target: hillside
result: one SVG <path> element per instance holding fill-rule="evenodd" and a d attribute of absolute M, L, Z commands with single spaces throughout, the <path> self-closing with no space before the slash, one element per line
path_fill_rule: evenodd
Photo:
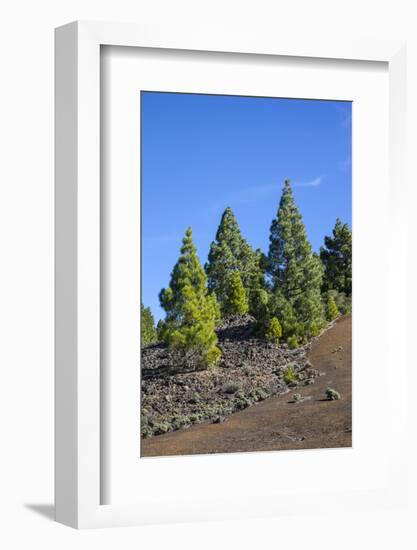
<path fill-rule="evenodd" d="M 177 367 L 175 353 L 160 344 L 147 346 L 142 353 L 142 428 L 145 437 L 142 441 L 142 456 L 184 454 L 284 448 L 346 446 L 351 445 L 351 366 L 351 321 L 350 317 L 341 318 L 336 324 L 304 347 L 292 350 L 285 345 L 270 344 L 254 337 L 254 321 L 250 316 L 236 316 L 225 321 L 218 334 L 222 357 L 220 364 L 214 369 L 197 372 L 185 372 Z M 327 401 L 325 395 L 326 386 L 332 386 L 342 394 L 341 401 Z M 233 443 L 231 432 L 246 433 Z M 296 393 L 300 394 L 301 400 L 295 403 L 292 396 Z M 338 434 L 336 438 L 329 434 L 336 427 Z M 317 427 L 312 426 L 313 417 Z M 290 376 L 292 370 L 296 377 Z"/>

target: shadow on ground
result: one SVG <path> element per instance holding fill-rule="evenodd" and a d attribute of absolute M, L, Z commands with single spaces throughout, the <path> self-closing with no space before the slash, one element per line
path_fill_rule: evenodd
<path fill-rule="evenodd" d="M 55 508 L 53 504 L 28 504 L 27 502 L 24 506 L 28 509 L 39 515 L 40 515 L 52 521 L 55 521 Z"/>

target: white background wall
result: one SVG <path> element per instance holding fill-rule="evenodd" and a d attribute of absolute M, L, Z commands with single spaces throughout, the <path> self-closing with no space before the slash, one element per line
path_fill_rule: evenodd
<path fill-rule="evenodd" d="M 257 548 L 287 546 L 293 548 L 346 548 L 371 546 L 377 548 L 415 548 L 417 535 L 412 532 L 417 511 L 369 512 L 368 516 L 320 517 L 290 517 L 267 520 L 195 525 L 158 526 L 100 531 L 77 532 L 51 522 L 53 491 L 53 28 L 75 19 L 84 19 L 177 24 L 214 24 L 220 22 L 248 28 L 248 33 L 261 31 L 266 25 L 285 35 L 328 34 L 349 34 L 411 39 L 410 45 L 415 56 L 416 17 L 412 10 L 413 0 L 352 0 L 345 2 L 330 0 L 280 0 L 248 2 L 244 0 L 111 0 L 15 0 L 9 1 L 0 9 L 1 72 L 0 99 L 0 187 L 0 369 L 0 547 L 7 549 L 31 547 L 36 548 L 136 548 L 140 545 L 152 548 Z M 410 102 L 410 138 L 415 148 L 416 107 Z M 415 74 L 411 74 L 409 85 L 410 97 L 417 98 Z M 416 433 L 413 421 L 410 425 L 410 446 Z M 415 267 L 410 265 L 410 280 L 417 280 Z M 412 163 L 415 149 L 410 151 L 410 170 L 417 173 Z M 415 376 L 412 372 L 411 391 L 415 384 Z M 410 324 L 410 338 L 415 336 Z"/>

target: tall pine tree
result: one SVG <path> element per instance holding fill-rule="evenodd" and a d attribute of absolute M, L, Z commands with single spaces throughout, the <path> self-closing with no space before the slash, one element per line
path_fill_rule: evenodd
<path fill-rule="evenodd" d="M 161 306 L 166 310 L 166 317 L 162 334 L 165 341 L 168 345 L 184 352 L 191 351 L 193 355 L 193 361 L 197 367 L 212 365 L 219 359 L 221 353 L 217 345 L 217 337 L 214 330 L 218 309 L 215 295 L 208 292 L 206 275 L 200 263 L 192 238 L 192 230 L 188 228 L 184 237 L 180 256 L 172 272 L 169 287 L 161 290 L 160 295 Z"/>
<path fill-rule="evenodd" d="M 325 246 L 320 248 L 320 257 L 324 267 L 323 291 L 335 290 L 348 296 L 352 294 L 352 234 L 347 224 L 343 224 L 338 217 L 332 232 L 332 236 L 325 236 Z"/>
<path fill-rule="evenodd" d="M 214 291 L 221 308 L 223 315 L 228 314 L 228 306 L 230 286 L 230 277 L 233 272 L 238 272 L 249 303 L 249 308 L 252 312 L 256 292 L 260 289 L 265 287 L 264 272 L 261 266 L 262 260 L 262 254 L 259 250 L 254 251 L 241 234 L 237 221 L 230 207 L 227 207 L 223 213 L 216 235 L 216 240 L 211 243 L 208 259 L 205 268 L 208 278 L 209 290 Z"/>
<path fill-rule="evenodd" d="M 289 179 L 286 179 L 278 210 L 277 216 L 271 223 L 270 244 L 268 258 L 268 271 L 274 295 L 270 301 L 270 309 L 276 309 L 270 312 L 279 319 L 282 324 L 283 331 L 287 332 L 286 336 L 291 336 L 294 332 L 299 336 L 306 337 L 316 334 L 324 322 L 324 314 L 321 296 L 321 289 L 323 270 L 319 257 L 314 253 L 308 240 L 302 217 L 295 203 Z"/>

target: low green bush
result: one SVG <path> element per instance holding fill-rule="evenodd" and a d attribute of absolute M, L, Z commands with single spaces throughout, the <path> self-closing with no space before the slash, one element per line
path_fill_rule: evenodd
<path fill-rule="evenodd" d="M 297 383 L 298 382 L 298 378 L 297 374 L 292 366 L 291 365 L 286 368 L 284 372 L 283 377 L 284 382 L 288 385 L 289 384 Z"/>
<path fill-rule="evenodd" d="M 143 438 L 147 438 L 152 436 L 153 435 L 153 431 L 151 427 L 147 425 L 143 425 L 141 429 L 141 434 Z"/>
<path fill-rule="evenodd" d="M 340 393 L 333 389 L 329 387 L 326 390 L 326 396 L 328 400 L 340 400 L 341 398 L 341 397 Z"/>
<path fill-rule="evenodd" d="M 170 430 L 170 428 L 169 424 L 165 423 L 159 423 L 154 426 L 153 433 L 156 435 L 158 435 L 166 433 Z"/>

